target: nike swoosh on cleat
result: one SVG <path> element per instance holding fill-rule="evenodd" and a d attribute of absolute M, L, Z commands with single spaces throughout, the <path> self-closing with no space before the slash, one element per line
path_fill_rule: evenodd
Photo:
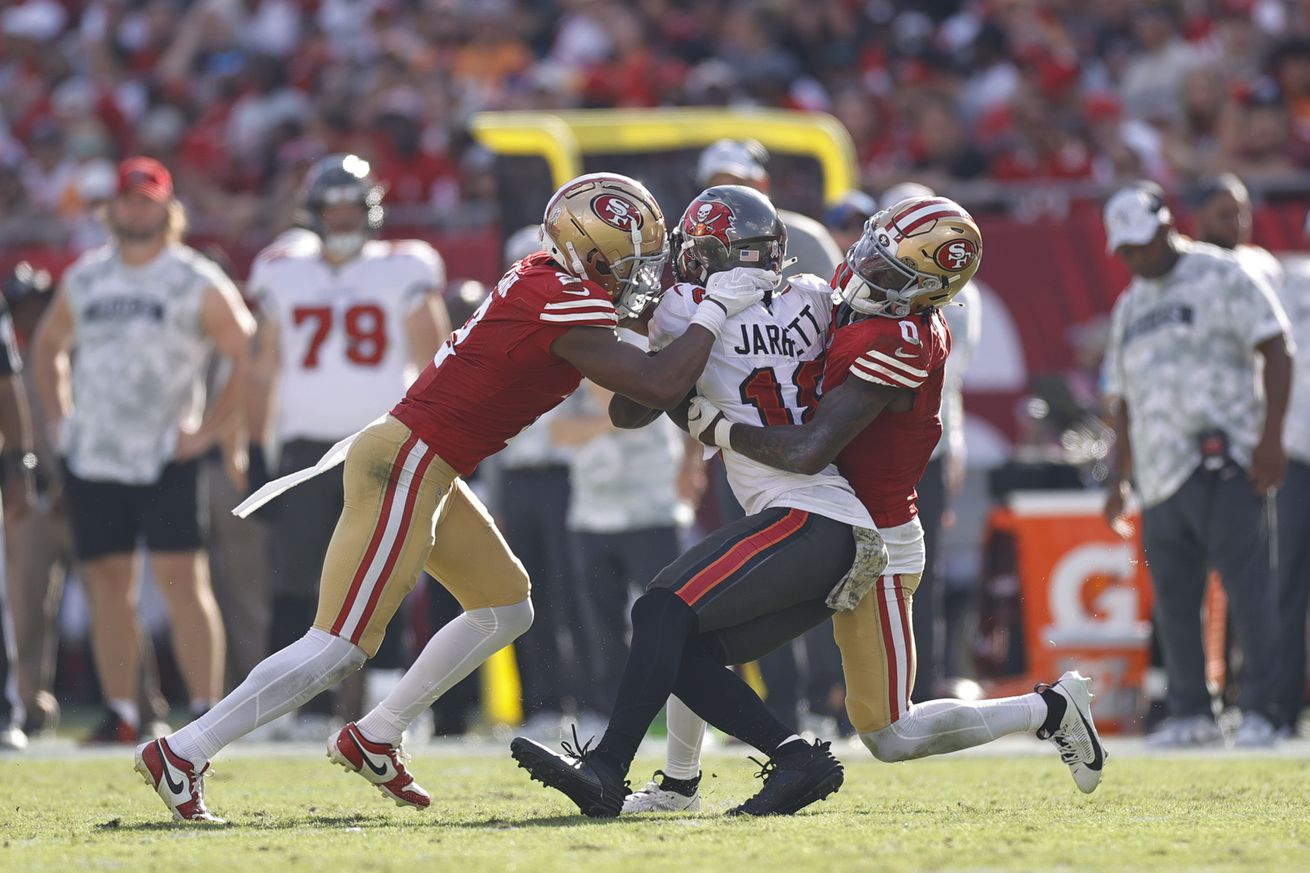
<path fill-rule="evenodd" d="M 383 776 L 387 774 L 387 769 L 385 765 L 380 768 L 375 765 L 367 751 L 363 747 L 353 733 L 349 735 L 352 741 L 360 752 L 362 760 L 376 775 Z"/>
<path fill-rule="evenodd" d="M 1094 753 L 1093 761 L 1087 763 L 1088 768 L 1097 771 L 1101 770 L 1103 765 L 1103 754 L 1101 745 L 1097 736 L 1091 725 L 1081 712 L 1081 710 L 1077 710 L 1080 719 L 1085 729 L 1092 744 Z"/>
<path fill-rule="evenodd" d="M 175 795 L 180 795 L 184 793 L 185 789 L 185 782 L 175 782 L 172 775 L 172 768 L 168 761 L 167 756 L 161 745 L 159 749 L 163 766 L 165 781 L 171 793 Z"/>

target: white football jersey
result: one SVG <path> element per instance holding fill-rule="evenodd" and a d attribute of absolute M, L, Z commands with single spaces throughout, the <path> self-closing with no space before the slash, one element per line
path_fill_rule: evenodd
<path fill-rule="evenodd" d="M 289 231 L 268 247 L 255 260 L 248 285 L 249 294 L 278 329 L 281 362 L 276 393 L 275 431 L 279 442 L 297 439 L 335 441 L 358 430 L 389 410 L 417 375 L 408 346 L 405 321 L 433 290 L 444 287 L 444 266 L 438 253 L 423 241 L 368 241 L 356 257 L 334 269 L 321 255 L 320 238 L 306 231 Z"/>
<path fill-rule="evenodd" d="M 831 287 L 817 276 L 803 274 L 792 278 L 784 289 L 773 295 L 769 308 L 759 303 L 727 320 L 697 386 L 697 392 L 718 407 L 731 422 L 758 425 L 799 425 L 810 418 L 817 403 L 832 312 Z M 775 506 L 807 510 L 831 519 L 868 528 L 874 527 L 871 517 L 833 464 L 814 476 L 781 471 L 725 449 L 725 468 L 735 497 L 749 515 Z M 659 350 L 686 331 L 704 292 L 699 287 L 679 283 L 665 292 L 648 327 L 652 349 Z"/>

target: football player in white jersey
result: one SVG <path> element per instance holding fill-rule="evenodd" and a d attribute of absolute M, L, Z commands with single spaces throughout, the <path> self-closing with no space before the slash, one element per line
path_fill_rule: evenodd
<path fill-rule="evenodd" d="M 771 715 L 757 695 L 727 665 L 751 661 L 811 627 L 778 617 L 800 605 L 851 608 L 877 579 L 888 557 L 869 515 L 846 480 L 830 465 L 813 476 L 782 472 L 730 452 L 725 457 L 729 481 L 747 516 L 720 529 L 660 572 L 632 609 L 632 646 L 607 730 L 595 749 L 570 750 L 565 758 L 526 737 L 513 740 L 511 754 L 535 779 L 568 795 L 588 817 L 616 817 L 626 796 L 624 780 L 642 736 L 671 693 L 722 730 L 758 748 L 771 758 L 765 789 L 733 812 L 756 815 L 794 812 L 838 790 L 843 770 L 825 742 L 807 743 Z M 719 405 L 733 421 L 755 424 L 800 424 L 815 405 L 831 310 L 831 288 L 818 276 L 802 275 L 726 322 L 696 390 Z M 755 283 L 772 290 L 782 267 L 787 232 L 768 198 L 744 186 L 726 185 L 707 189 L 688 207 L 670 241 L 678 283 L 663 296 L 647 327 L 652 349 L 659 350 L 685 332 L 702 297 L 724 283 Z M 617 425 L 638 426 L 659 414 L 629 400 L 614 400 L 610 412 Z"/>
<path fill-rule="evenodd" d="M 250 415 L 250 489 L 255 490 L 271 477 L 264 444 L 269 440 L 279 448 L 279 470 L 284 473 L 310 466 L 332 445 L 386 412 L 395 396 L 409 385 L 449 333 L 449 321 L 441 296 L 445 282 L 443 260 L 429 244 L 416 240 L 376 240 L 383 218 L 383 191 L 371 175 L 368 163 L 353 154 L 323 157 L 308 173 L 301 194 L 301 227 L 286 232 L 255 259 L 247 290 L 257 305 L 259 322 Z M 270 508 L 273 610 L 270 649 L 275 651 L 299 638 L 315 615 L 321 559 L 331 538 L 343 498 L 341 477 L 323 476 L 293 490 Z M 372 668 L 401 667 L 400 659 L 383 652 Z M 304 729 L 315 737 L 324 732 L 319 719 L 306 717 Z M 342 701 L 346 710 L 359 708 L 357 701 Z M 343 691 L 358 696 L 361 684 Z M 402 634 L 387 636 L 398 645 Z"/>

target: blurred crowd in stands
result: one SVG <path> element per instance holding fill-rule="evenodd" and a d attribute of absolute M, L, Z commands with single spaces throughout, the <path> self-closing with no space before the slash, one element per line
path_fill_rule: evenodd
<path fill-rule="evenodd" d="M 1310 4 L 1294 0 L 1177 0 L 1166 2 L 1035 0 L 826 0 L 820 4 L 781 0 L 245 0 L 21 0 L 0 10 L 0 244 L 27 241 L 71 242 L 79 248 L 100 241 L 86 214 L 112 190 L 112 161 L 134 152 L 157 156 L 172 168 L 196 228 L 217 236 L 261 235 L 286 225 L 290 195 L 307 163 L 332 151 L 365 155 L 387 185 L 394 213 L 422 224 L 465 225 L 488 221 L 492 203 L 490 161 L 466 133 L 468 120 L 477 110 L 679 106 L 765 106 L 831 112 L 853 136 L 866 187 L 876 191 L 906 177 L 953 189 L 968 204 L 966 183 L 1154 180 L 1171 189 L 1222 168 L 1265 186 L 1294 186 L 1310 158 Z"/>
<path fill-rule="evenodd" d="M 925 183 L 967 204 L 996 200 L 996 191 L 1051 186 L 1095 202 L 1128 180 L 1152 180 L 1172 199 L 1193 199 L 1198 181 L 1231 170 L 1262 191 L 1310 191 L 1310 0 L 1179 0 L 1172 2 L 1033 0 L 826 0 L 817 4 L 785 0 L 225 0 L 23 0 L 0 7 L 0 258 L 42 244 L 79 252 L 108 241 L 99 210 L 116 193 L 118 159 L 135 153 L 156 157 L 170 168 L 193 231 L 257 251 L 293 222 L 303 171 L 329 152 L 354 152 L 366 158 L 385 187 L 388 227 L 452 229 L 492 226 L 498 217 L 493 159 L 469 136 L 468 122 L 476 111 L 659 106 L 777 107 L 834 114 L 852 134 L 863 186 L 887 206 L 901 198 L 887 190 L 907 180 Z M 498 460 L 481 483 L 512 513 L 514 488 L 547 472 L 566 485 L 613 441 L 593 399 L 581 393 L 574 404 Z M 1098 318 L 1071 337 L 1079 372 L 1062 381 L 1026 443 L 1067 443 L 1075 429 L 1102 467 L 1106 441 L 1097 381 L 1108 327 Z M 703 472 L 674 435 L 667 434 L 668 517 L 641 523 L 666 529 L 668 550 L 729 513 L 714 505 L 692 526 L 691 507 L 723 499 L 713 467 Z M 615 597 L 644 582 L 643 571 L 607 566 L 579 543 L 608 534 L 562 504 L 551 520 L 569 529 L 570 548 L 540 559 L 533 576 L 565 585 L 578 566 L 627 580 Z M 774 691 L 774 704 L 822 718 L 842 717 L 830 678 L 836 667 L 815 650 Z M 530 666 L 523 677 L 524 716 L 550 730 L 565 709 L 584 717 L 604 707 L 560 688 L 575 677 L 566 669 L 535 677 Z M 981 570 L 973 568 L 958 598 L 946 580 L 944 666 L 922 686 L 963 673 L 965 626 Z M 20 342 L 26 342 L 57 278 L 34 271 L 9 298 Z M 434 585 L 424 586 L 409 616 L 408 646 L 421 641 L 459 608 Z M 840 252 L 855 238 L 875 201 L 854 191 L 823 216 Z M 53 638 L 31 682 L 46 698 L 27 700 L 36 734 L 55 720 Z M 440 730 L 460 734 L 475 718 L 478 682 L 470 679 L 436 715 Z M 166 714 L 158 686 L 176 696 L 179 683 L 166 659 L 163 680 L 144 678 L 142 720 Z M 71 697 L 89 697 L 90 652 L 65 645 L 59 681 L 84 677 Z M 485 287 L 453 282 L 445 297 L 456 326 L 477 306 Z M 532 641 L 568 655 L 577 641 L 543 611 Z M 226 682 L 239 679 L 263 652 L 232 639 Z M 269 615 L 247 621 L 221 602 L 226 623 L 263 639 Z M 59 622 L 75 641 L 87 621 L 73 594 Z M 542 513 L 532 513 L 511 545 L 526 556 Z M 68 570 L 67 530 L 53 524 L 51 551 Z M 222 601 L 223 549 L 211 543 L 215 588 Z M 252 557 L 247 531 L 234 537 L 228 556 Z M 1053 428 L 1066 394 L 1074 425 Z M 231 501 L 219 495 L 210 511 L 221 519 Z M 210 457 L 214 483 L 225 477 L 222 460 Z M 42 618 L 61 609 L 53 602 L 33 604 Z M 958 528 L 946 497 L 936 510 Z M 56 496 L 44 511 L 62 511 Z"/>

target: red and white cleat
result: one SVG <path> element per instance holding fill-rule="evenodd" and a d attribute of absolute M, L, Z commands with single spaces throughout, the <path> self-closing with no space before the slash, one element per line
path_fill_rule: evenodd
<path fill-rule="evenodd" d="M 408 758 L 401 747 L 371 741 L 364 737 L 352 721 L 327 741 L 327 757 L 335 764 L 360 775 L 398 805 L 424 809 L 430 805 L 431 799 L 427 791 L 417 784 L 404 765 Z"/>
<path fill-rule="evenodd" d="M 212 815 L 204 805 L 204 777 L 209 769 L 209 763 L 197 771 L 191 763 L 177 755 L 167 744 L 166 739 L 160 738 L 137 747 L 135 754 L 135 769 L 156 792 L 173 813 L 176 820 L 180 821 L 224 824 L 224 820 Z"/>

